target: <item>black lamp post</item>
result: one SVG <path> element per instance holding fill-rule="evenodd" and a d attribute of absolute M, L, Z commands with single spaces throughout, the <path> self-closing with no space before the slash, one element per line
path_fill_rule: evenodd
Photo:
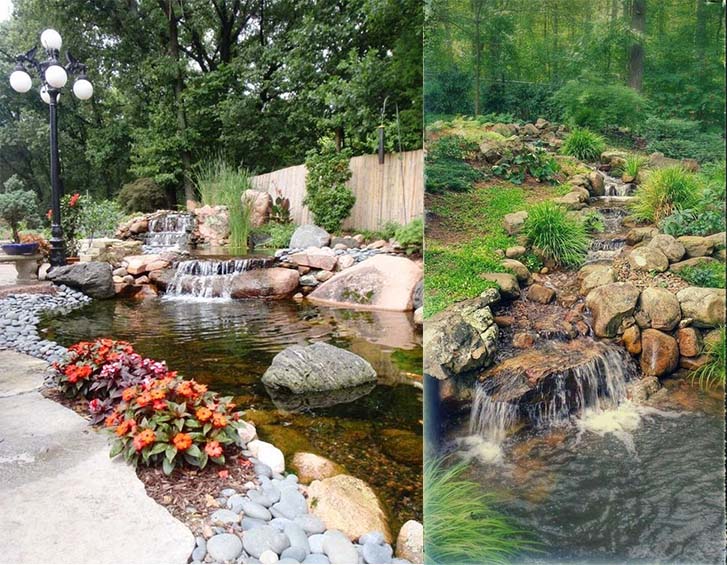
<path fill-rule="evenodd" d="M 72 89 L 75 96 L 82 100 L 90 99 L 93 94 L 93 87 L 86 77 L 86 66 L 74 59 L 70 51 L 66 53 L 68 63 L 64 66 L 59 62 L 62 39 L 58 32 L 48 28 L 40 36 L 41 44 L 47 54 L 46 61 L 38 61 L 35 57 L 37 47 L 16 57 L 16 66 L 10 77 L 11 87 L 17 92 L 26 94 L 32 87 L 32 79 L 28 71 L 35 70 L 40 80 L 40 97 L 50 107 L 50 167 L 52 198 L 51 244 L 50 263 L 52 267 L 65 265 L 65 245 L 61 223 L 61 209 L 62 183 L 60 177 L 57 119 L 57 110 L 61 89 L 66 85 L 69 73 L 77 76 Z"/>

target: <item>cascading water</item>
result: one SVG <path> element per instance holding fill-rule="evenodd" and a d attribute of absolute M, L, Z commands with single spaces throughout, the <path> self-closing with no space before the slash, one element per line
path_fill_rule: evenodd
<path fill-rule="evenodd" d="M 604 180 L 604 198 L 613 199 L 630 199 L 634 190 L 634 185 L 631 183 L 625 183 L 620 179 L 609 175 L 601 171 L 597 172 L 602 175 Z"/>
<path fill-rule="evenodd" d="M 177 213 L 170 213 L 149 220 L 148 230 L 146 235 L 145 242 L 142 248 L 144 253 L 158 253 L 166 251 L 183 250 L 187 248 L 189 241 L 189 236 L 194 224 L 193 217 L 189 214 Z"/>
<path fill-rule="evenodd" d="M 248 258 L 246 259 L 216 260 L 192 260 L 182 261 L 178 263 L 173 277 L 166 290 L 166 297 L 178 297 L 202 299 L 210 299 L 215 298 L 230 299 L 235 275 L 255 269 L 267 268 L 272 265 L 273 259 L 269 258 Z"/>
<path fill-rule="evenodd" d="M 586 263 L 590 263 L 610 261 L 619 253 L 626 243 L 626 239 L 622 235 L 623 228 L 622 223 L 624 218 L 627 214 L 626 208 L 615 206 L 597 208 L 603 222 L 604 228 L 602 232 L 595 234 L 591 242 L 586 259 Z"/>

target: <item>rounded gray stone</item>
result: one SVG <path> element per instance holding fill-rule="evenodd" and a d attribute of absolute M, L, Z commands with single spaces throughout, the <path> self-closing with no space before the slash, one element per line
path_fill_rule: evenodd
<path fill-rule="evenodd" d="M 370 564 L 390 564 L 393 556 L 393 549 L 389 544 L 381 545 L 374 543 L 367 543 L 363 545 L 362 553 L 365 563 Z"/>
<path fill-rule="evenodd" d="M 318 565 L 325 565 L 330 564 L 330 560 L 323 554 L 318 553 L 316 554 L 311 554 L 306 557 L 302 562 L 303 564 Z"/>
<path fill-rule="evenodd" d="M 247 517 L 270 521 L 273 518 L 269 510 L 263 506 L 248 499 L 242 501 L 242 511 Z"/>
<path fill-rule="evenodd" d="M 268 549 L 280 554 L 291 545 L 286 535 L 282 533 L 274 527 L 268 525 L 243 532 L 243 546 L 246 552 L 254 557 L 259 558 L 262 553 Z"/>
<path fill-rule="evenodd" d="M 311 514 L 303 514 L 295 518 L 294 522 L 301 526 L 308 535 L 315 534 L 320 534 L 325 533 L 326 527 L 322 520 Z"/>
<path fill-rule="evenodd" d="M 233 534 L 224 533 L 213 536 L 207 542 L 207 551 L 215 562 L 224 562 L 236 559 L 242 551 L 243 545 L 239 537 Z"/>
<path fill-rule="evenodd" d="M 212 514 L 210 518 L 212 524 L 219 525 L 224 525 L 235 524 L 240 522 L 240 515 L 231 510 L 225 509 L 219 509 Z"/>

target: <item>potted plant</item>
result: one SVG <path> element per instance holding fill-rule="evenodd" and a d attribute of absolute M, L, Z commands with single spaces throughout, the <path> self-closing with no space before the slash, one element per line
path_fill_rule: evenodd
<path fill-rule="evenodd" d="M 14 174 L 4 184 L 4 190 L 0 194 L 0 217 L 8 223 L 12 231 L 13 243 L 2 245 L 2 250 L 9 255 L 32 255 L 37 251 L 38 243 L 34 242 L 21 244 L 19 232 L 21 222 L 32 217 L 37 212 L 37 204 L 35 194 L 31 191 L 24 189 L 23 182 Z"/>

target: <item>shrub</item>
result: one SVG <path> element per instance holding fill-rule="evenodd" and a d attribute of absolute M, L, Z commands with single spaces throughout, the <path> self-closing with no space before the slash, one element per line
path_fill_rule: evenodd
<path fill-rule="evenodd" d="M 105 237 L 113 237 L 119 224 L 124 219 L 124 213 L 118 202 L 111 200 L 95 200 L 88 198 L 84 198 L 86 201 L 80 213 L 78 233 L 80 238 L 85 238 L 89 239 Z"/>
<path fill-rule="evenodd" d="M 447 191 L 458 192 L 465 192 L 471 189 L 472 184 L 483 178 L 483 174 L 464 161 L 449 159 L 445 159 L 434 161 L 427 158 L 425 173 L 425 187 L 427 192 L 432 193 L 442 193 Z"/>
<path fill-rule="evenodd" d="M 647 157 L 636 154 L 630 154 L 625 158 L 625 163 L 622 168 L 621 173 L 635 179 L 642 168 L 646 166 L 649 160 Z"/>
<path fill-rule="evenodd" d="M 149 213 L 167 207 L 167 199 L 165 191 L 152 179 L 147 177 L 141 177 L 130 183 L 124 184 L 116 199 L 126 214 L 138 213 Z"/>
<path fill-rule="evenodd" d="M 431 142 L 427 148 L 428 158 L 435 161 L 443 159 L 448 159 L 463 160 L 474 156 L 473 154 L 477 152 L 479 148 L 477 142 L 470 140 L 463 136 L 459 135 L 445 135 Z"/>
<path fill-rule="evenodd" d="M 533 248 L 538 250 L 546 259 L 553 260 L 556 264 L 571 267 L 576 267 L 583 263 L 588 249 L 589 241 L 584 224 L 576 219 L 569 217 L 565 209 L 549 201 L 545 201 L 535 205 L 528 212 L 528 217 L 524 226 L 524 232 Z"/>
<path fill-rule="evenodd" d="M 719 339 L 708 344 L 706 348 L 706 353 L 709 358 L 708 362 L 695 370 L 691 376 L 692 381 L 698 383 L 701 388 L 709 390 L 715 388 L 725 388 L 725 368 L 727 364 L 727 358 L 725 340 L 725 327 L 720 327 Z"/>
<path fill-rule="evenodd" d="M 691 267 L 686 267 L 678 272 L 679 276 L 693 286 L 715 288 L 725 288 L 725 275 L 724 264 L 717 262 L 702 264 Z"/>
<path fill-rule="evenodd" d="M 484 563 L 497 564 L 513 562 L 518 554 L 535 546 L 523 531 L 519 530 L 505 517 L 492 507 L 496 500 L 490 493 L 483 493 L 480 484 L 461 478 L 468 465 L 462 462 L 447 468 L 444 461 L 428 458 L 424 470 L 424 523 L 427 534 L 425 538 L 425 563 Z"/>
<path fill-rule="evenodd" d="M 696 175 L 687 171 L 680 166 L 673 166 L 653 171 L 644 182 L 637 189 L 631 204 L 632 215 L 639 220 L 657 223 L 677 210 L 681 210 L 693 207 L 698 201 L 701 186 Z"/>
<path fill-rule="evenodd" d="M 422 248 L 423 233 L 424 227 L 422 218 L 416 218 L 404 226 L 399 227 L 395 232 L 394 238 L 406 251 L 408 255 L 417 251 Z"/>
<path fill-rule="evenodd" d="M 601 154 L 605 149 L 605 142 L 602 136 L 592 132 L 588 129 L 576 128 L 565 138 L 561 149 L 564 154 L 572 156 L 584 161 L 595 161 L 599 159 Z"/>
<path fill-rule="evenodd" d="M 692 158 L 702 162 L 719 161 L 724 158 L 724 139 L 720 133 L 702 131 L 700 122 L 673 118 L 667 119 L 651 116 L 644 123 L 638 132 L 647 140 L 647 149 L 652 152 L 656 151 L 661 152 L 666 156 L 679 159 L 684 158 Z"/>
<path fill-rule="evenodd" d="M 355 203 L 355 197 L 352 191 L 345 185 L 352 175 L 349 166 L 351 155 L 350 150 L 337 151 L 335 144 L 331 138 L 321 140 L 319 149 L 309 151 L 306 156 L 307 175 L 306 180 L 306 195 L 304 201 L 313 215 L 315 224 L 330 232 L 337 232 L 343 222 L 349 215 Z"/>
<path fill-rule="evenodd" d="M 293 234 L 298 226 L 293 223 L 280 223 L 270 222 L 252 230 L 255 232 L 269 236 L 269 239 L 262 244 L 262 247 L 280 249 L 288 247 Z"/>
<path fill-rule="evenodd" d="M 498 164 L 492 167 L 493 174 L 515 184 L 520 184 L 525 181 L 527 174 L 541 182 L 555 182 L 555 175 L 559 169 L 557 161 L 544 150 L 537 147 L 535 150 L 516 154 L 505 155 L 499 160 Z"/>
<path fill-rule="evenodd" d="M 150 380 L 141 385 L 123 389 L 122 400 L 117 407 L 105 420 L 106 426 L 115 436 L 111 449 L 110 457 L 122 455 L 127 462 L 137 465 L 140 461 L 147 465 L 161 464 L 164 474 L 170 474 L 178 464 L 185 462 L 202 470 L 210 461 L 224 465 L 224 446 L 234 443 L 237 437 L 236 426 L 240 414 L 232 414 L 231 397 L 220 397 L 207 390 L 207 386 L 188 380 L 168 376 Z"/>
<path fill-rule="evenodd" d="M 19 231 L 20 223 L 37 214 L 37 202 L 35 194 L 29 190 L 25 190 L 22 182 L 15 174 L 4 183 L 4 191 L 0 193 L 0 217 L 8 223 L 12 231 L 12 235 L 14 243 L 20 243 Z"/>
<path fill-rule="evenodd" d="M 248 239 L 251 229 L 250 221 L 251 205 L 248 200 L 242 198 L 245 191 L 251 188 L 250 174 L 246 169 L 231 166 L 220 157 L 200 164 L 196 170 L 195 181 L 203 205 L 214 206 L 218 205 L 227 207 L 229 215 L 229 226 L 230 230 L 229 241 L 230 247 L 237 252 L 246 252 L 248 248 Z"/>
<path fill-rule="evenodd" d="M 634 89 L 617 83 L 588 82 L 573 80 L 568 82 L 553 95 L 553 102 L 562 109 L 565 120 L 573 125 L 590 128 L 599 131 L 620 127 L 635 128 L 642 120 L 647 104 L 645 99 Z"/>
<path fill-rule="evenodd" d="M 87 204 L 87 198 L 82 196 L 78 193 L 64 196 L 61 200 L 61 224 L 65 241 L 67 253 L 71 256 L 77 255 L 79 234 L 81 227 L 82 216 Z M 48 218 L 52 220 L 52 211 L 48 210 Z"/>

